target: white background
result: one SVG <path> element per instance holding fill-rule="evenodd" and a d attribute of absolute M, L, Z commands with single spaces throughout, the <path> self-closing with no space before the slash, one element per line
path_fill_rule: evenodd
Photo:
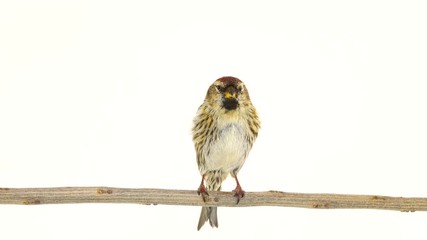
<path fill-rule="evenodd" d="M 191 135 L 192 119 L 209 86 L 215 79 L 227 75 L 235 76 L 245 81 L 262 121 L 262 131 L 239 177 L 245 191 L 279 190 L 293 192 L 367 194 L 427 197 L 426 176 L 427 147 L 427 29 L 427 9 L 422 1 L 297 1 L 182 1 L 1 1 L 0 10 L 0 187 L 110 186 L 115 187 L 197 189 L 200 180 Z M 0 205 L 0 239 L 164 239 L 258 239 L 262 237 L 292 239 L 426 239 L 427 212 L 406 213 L 374 210 L 317 210 L 271 207 L 219 208 L 219 230 L 206 226 L 198 233 L 196 229 L 200 207 L 100 204 L 27 206 Z M 234 180 L 228 179 L 222 189 L 229 191 L 234 188 Z"/>

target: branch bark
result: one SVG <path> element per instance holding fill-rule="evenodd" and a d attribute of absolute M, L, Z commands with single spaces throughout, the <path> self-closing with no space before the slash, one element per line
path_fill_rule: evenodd
<path fill-rule="evenodd" d="M 323 194 L 293 193 L 276 191 L 260 192 L 247 192 L 238 205 L 232 193 L 228 192 L 209 192 L 209 197 L 205 203 L 196 191 L 184 190 L 150 189 L 117 188 L 105 187 L 60 187 L 58 188 L 0 188 L 0 204 L 36 205 L 39 204 L 64 204 L 87 203 L 127 203 L 153 205 L 161 204 L 168 205 L 207 206 L 232 207 L 271 206 L 325 209 L 368 209 L 395 210 L 404 212 L 427 211 L 427 198 L 411 198 L 368 195 Z"/>

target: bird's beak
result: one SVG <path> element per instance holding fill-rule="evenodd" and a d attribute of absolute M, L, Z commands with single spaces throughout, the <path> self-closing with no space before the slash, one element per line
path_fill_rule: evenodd
<path fill-rule="evenodd" d="M 224 94 L 225 99 L 236 99 L 237 95 L 237 92 L 235 87 L 233 86 L 228 86 L 225 91 Z"/>

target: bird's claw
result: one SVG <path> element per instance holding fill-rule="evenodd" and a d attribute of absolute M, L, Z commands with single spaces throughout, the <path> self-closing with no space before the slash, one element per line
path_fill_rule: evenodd
<path fill-rule="evenodd" d="M 237 185 L 234 191 L 233 189 L 234 197 L 236 197 L 237 201 L 236 204 L 239 204 L 241 198 L 243 198 L 245 194 L 245 190 L 244 192 L 239 184 L 238 187 Z"/>
<path fill-rule="evenodd" d="M 209 195 L 204 185 L 200 185 L 200 186 L 197 191 L 198 195 L 201 195 L 204 202 L 206 202 L 209 196 Z"/>

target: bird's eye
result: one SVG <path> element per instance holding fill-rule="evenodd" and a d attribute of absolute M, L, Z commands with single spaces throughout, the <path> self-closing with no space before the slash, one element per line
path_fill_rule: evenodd
<path fill-rule="evenodd" d="M 222 92 L 223 90 L 224 89 L 220 86 L 216 86 L 216 90 L 219 92 Z"/>
<path fill-rule="evenodd" d="M 242 92 L 243 91 L 243 87 L 242 86 L 238 86 L 237 88 L 239 92 Z"/>

